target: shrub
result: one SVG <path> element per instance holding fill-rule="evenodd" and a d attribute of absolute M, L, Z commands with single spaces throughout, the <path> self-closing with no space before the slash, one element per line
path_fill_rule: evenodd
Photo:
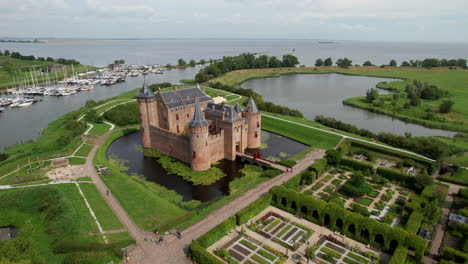
<path fill-rule="evenodd" d="M 198 240 L 196 240 L 190 244 L 188 249 L 188 253 L 192 261 L 197 262 L 195 263 L 212 264 L 223 264 L 223 262 L 218 259 L 214 256 L 208 252 L 206 250 L 200 243 Z"/>
<path fill-rule="evenodd" d="M 398 246 L 393 255 L 389 263 L 390 264 L 398 264 L 405 263 L 407 256 L 408 250 L 407 248 L 400 245 L 401 246 Z"/>
<path fill-rule="evenodd" d="M 358 213 L 366 217 L 369 217 L 370 215 L 370 214 L 366 207 L 359 205 L 355 203 L 354 202 L 351 206 L 351 210 L 356 213 Z"/>
<path fill-rule="evenodd" d="M 399 172 L 391 169 L 380 167 L 378 168 L 377 169 L 377 173 L 381 176 L 391 181 L 395 181 L 401 183 L 401 185 L 410 189 L 413 189 L 415 184 L 415 180 L 416 180 L 415 176 L 408 174 Z"/>
<path fill-rule="evenodd" d="M 372 164 L 367 163 L 354 160 L 353 159 L 343 158 L 341 161 L 341 165 L 349 167 L 355 170 L 359 170 L 365 172 L 363 173 L 371 174 L 369 173 L 373 171 L 373 167 Z"/>
<path fill-rule="evenodd" d="M 423 214 L 420 211 L 416 210 L 412 212 L 406 224 L 405 229 L 409 232 L 415 234 L 417 233 L 421 224 L 423 218 Z"/>
<path fill-rule="evenodd" d="M 444 247 L 442 250 L 442 258 L 446 260 L 454 261 L 457 263 L 466 263 L 468 260 L 468 254 L 458 250 L 452 248 Z"/>
<path fill-rule="evenodd" d="M 327 167 L 327 158 L 323 158 L 318 161 L 317 161 L 312 165 L 309 168 L 310 171 L 314 171 L 316 174 L 316 178 L 318 178 L 326 171 Z"/>
<path fill-rule="evenodd" d="M 8 159 L 9 155 L 6 153 L 0 152 L 0 162 L 4 161 L 4 160 Z"/>
<path fill-rule="evenodd" d="M 207 248 L 227 234 L 230 231 L 235 228 L 236 224 L 236 218 L 237 217 L 233 216 L 227 219 L 223 222 L 206 233 L 196 240 L 200 243 L 198 244 L 204 248 Z"/>
<path fill-rule="evenodd" d="M 347 180 L 343 187 L 343 190 L 350 194 L 358 196 L 361 196 L 370 193 L 372 190 L 371 186 L 367 182 L 363 174 L 359 171 L 352 174 L 350 179 Z"/>
<path fill-rule="evenodd" d="M 286 160 L 282 160 L 277 162 L 279 164 L 290 168 L 297 164 L 296 161 L 287 159 Z"/>
<path fill-rule="evenodd" d="M 269 192 L 249 205 L 238 212 L 235 216 L 236 221 L 235 221 L 237 225 L 241 225 L 245 223 L 250 219 L 262 211 L 269 206 L 272 198 L 272 196 Z"/>
<path fill-rule="evenodd" d="M 117 106 L 104 113 L 104 118 L 110 121 L 110 122 L 120 126 L 125 126 L 129 125 L 138 124 L 140 123 L 140 115 L 137 103 L 136 102 L 132 102 L 132 103 L 125 104 Z"/>

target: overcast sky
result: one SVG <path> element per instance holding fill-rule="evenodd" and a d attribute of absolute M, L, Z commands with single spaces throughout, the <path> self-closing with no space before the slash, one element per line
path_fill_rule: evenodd
<path fill-rule="evenodd" d="M 167 0 L 163 1 L 139 0 L 7 0 L 0 0 L 0 37 L 46 37 L 69 38 L 282 38 L 376 40 L 404 41 L 468 42 L 468 0 L 284 0 Z"/>

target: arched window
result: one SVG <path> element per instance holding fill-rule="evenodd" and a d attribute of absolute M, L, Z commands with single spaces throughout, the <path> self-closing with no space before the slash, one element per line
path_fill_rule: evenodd
<path fill-rule="evenodd" d="M 258 132 L 256 130 L 255 134 L 255 138 L 259 137 L 258 136 Z"/>
<path fill-rule="evenodd" d="M 176 114 L 176 120 L 179 120 L 179 116 L 180 115 Z"/>
<path fill-rule="evenodd" d="M 261 127 L 260 126 L 260 124 L 258 120 L 257 122 L 257 128 Z"/>
<path fill-rule="evenodd" d="M 196 157 L 196 153 L 197 152 L 193 151 L 192 156 L 193 159 L 197 158 Z"/>
<path fill-rule="evenodd" d="M 179 125 L 177 125 L 177 133 L 180 133 Z"/>

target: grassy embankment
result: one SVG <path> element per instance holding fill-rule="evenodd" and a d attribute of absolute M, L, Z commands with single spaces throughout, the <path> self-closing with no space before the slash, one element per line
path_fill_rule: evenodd
<path fill-rule="evenodd" d="M 28 83 L 31 83 L 31 79 L 30 72 L 32 67 L 34 67 L 36 71 L 40 71 L 44 69 L 49 65 L 55 65 L 60 64 L 55 62 L 41 61 L 21 60 L 9 57 L 10 56 L 0 56 L 0 91 L 3 89 L 10 88 L 15 86 L 14 79 L 18 77 L 15 76 L 18 71 L 22 75 L 25 80 L 29 80 Z M 93 66 L 83 65 L 73 65 L 75 73 L 86 72 L 97 68 Z M 46 80 L 46 76 L 45 74 L 41 76 L 37 75 L 37 80 L 41 82 Z M 70 76 L 72 75 L 72 70 L 71 66 L 67 66 L 67 75 Z M 63 72 L 61 71 L 56 73 L 59 80 L 63 79 Z M 10 71 L 5 70 L 3 66 L 7 65 L 12 66 Z M 55 81 L 55 73 L 50 73 L 50 78 Z"/>
<path fill-rule="evenodd" d="M 41 260 L 45 261 L 33 263 L 61 263 L 65 260 L 76 260 L 73 253 L 78 247 L 82 245 L 82 252 L 78 254 L 94 260 L 86 263 L 106 263 L 110 261 L 121 261 L 121 256 L 115 254 L 111 247 L 107 250 L 99 251 L 95 250 L 96 247 L 106 247 L 103 240 L 102 236 L 97 234 L 98 228 L 78 190 L 74 184 L 63 184 L 51 186 L 34 187 L 23 189 L 4 190 L 0 191 L 0 199 L 4 202 L 0 203 L 0 226 L 15 226 L 19 228 L 19 234 L 17 238 L 0 243 L 0 251 L 9 244 L 8 250 L 2 258 L 16 262 L 22 260 Z M 93 184 L 83 183 L 79 185 L 89 200 L 95 201 L 100 200 L 100 203 L 90 203 L 93 210 L 105 230 L 118 229 L 122 227 L 119 221 L 113 214 L 109 214 L 110 210 L 102 199 L 91 198 L 98 192 Z M 126 232 L 117 235 L 108 237 L 110 243 L 118 243 L 120 248 L 132 243 L 131 239 Z M 70 246 L 67 249 L 60 246 L 66 244 Z"/>

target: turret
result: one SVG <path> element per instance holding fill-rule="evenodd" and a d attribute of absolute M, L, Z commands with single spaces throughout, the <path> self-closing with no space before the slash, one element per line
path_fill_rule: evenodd
<path fill-rule="evenodd" d="M 261 114 L 252 98 L 250 98 L 250 99 L 245 110 L 245 116 L 247 121 L 248 127 L 247 147 L 250 149 L 260 148 L 261 142 Z"/>
<path fill-rule="evenodd" d="M 190 148 L 191 152 L 191 168 L 194 170 L 201 171 L 206 170 L 210 168 L 210 159 L 209 142 L 208 144 L 209 136 L 209 126 L 211 122 L 205 119 L 201 110 L 200 106 L 198 102 L 198 98 L 196 98 L 194 117 L 188 124 L 189 126 Z"/>
<path fill-rule="evenodd" d="M 151 91 L 146 83 L 144 83 L 142 88 L 137 96 L 137 100 L 139 104 L 140 118 L 141 129 L 142 141 L 144 147 L 151 147 L 150 127 L 151 125 L 158 126 L 157 112 L 156 99 L 155 94 Z"/>

